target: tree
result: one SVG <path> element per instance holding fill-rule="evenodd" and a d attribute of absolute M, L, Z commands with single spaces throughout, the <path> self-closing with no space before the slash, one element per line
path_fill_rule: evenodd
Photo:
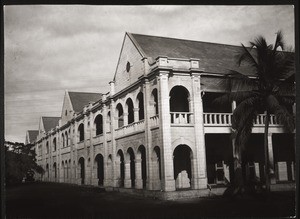
<path fill-rule="evenodd" d="M 291 133 L 294 129 L 294 117 L 288 109 L 294 103 L 295 87 L 294 53 L 284 51 L 284 45 L 282 32 L 278 30 L 274 46 L 273 44 L 268 45 L 264 37 L 260 36 L 250 43 L 248 48 L 242 44 L 242 49 L 237 58 L 237 63 L 239 67 L 246 64 L 252 71 L 254 79 L 243 73 L 231 69 L 222 84 L 226 86 L 227 93 L 219 98 L 215 99 L 215 103 L 221 104 L 227 101 L 236 101 L 238 104 L 233 113 L 232 125 L 234 142 L 235 147 L 234 154 L 234 165 L 235 173 L 241 167 L 242 159 L 242 152 L 244 151 L 246 143 L 251 134 L 254 121 L 259 112 L 265 112 L 264 140 L 266 184 L 267 191 L 270 191 L 270 168 L 268 152 L 268 137 L 270 118 L 270 114 L 274 114 L 279 122 L 284 125 L 285 130 Z M 237 174 L 241 177 L 241 174 Z"/>
<path fill-rule="evenodd" d="M 5 141 L 5 166 L 6 170 L 5 172 L 6 184 L 9 185 L 22 182 L 23 178 L 29 179 L 33 178 L 35 172 L 41 174 L 44 172 L 43 168 L 36 163 L 36 154 L 33 145 L 31 144 L 24 145 L 23 143 Z"/>

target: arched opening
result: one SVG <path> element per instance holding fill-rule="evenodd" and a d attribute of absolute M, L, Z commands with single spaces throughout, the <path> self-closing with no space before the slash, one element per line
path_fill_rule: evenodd
<path fill-rule="evenodd" d="M 106 132 L 110 132 L 111 128 L 111 117 L 110 110 L 107 114 L 107 118 L 106 125 L 107 123 L 106 128 Z"/>
<path fill-rule="evenodd" d="M 100 154 L 98 154 L 95 158 L 96 165 L 97 167 L 97 171 L 98 185 L 102 186 L 104 181 L 104 163 L 103 156 Z"/>
<path fill-rule="evenodd" d="M 119 103 L 116 108 L 117 109 L 118 121 L 118 128 L 123 127 L 124 125 L 123 110 L 123 108 L 121 104 Z"/>
<path fill-rule="evenodd" d="M 174 178 L 176 181 L 176 189 L 190 188 L 191 184 L 190 184 L 192 176 L 191 169 L 191 163 L 192 151 L 190 147 L 186 145 L 178 145 L 175 149 L 173 153 L 174 174 Z"/>
<path fill-rule="evenodd" d="M 158 93 L 156 88 L 154 89 L 153 90 L 151 94 L 151 105 L 153 105 L 153 113 L 154 115 L 158 115 L 159 114 L 158 105 Z"/>
<path fill-rule="evenodd" d="M 68 138 L 68 133 L 69 132 L 65 131 L 65 146 L 67 147 L 69 145 Z"/>
<path fill-rule="evenodd" d="M 138 153 L 141 159 L 141 175 L 143 188 L 146 188 L 146 182 L 147 178 L 146 169 L 146 150 L 144 146 L 142 144 L 138 149 Z"/>
<path fill-rule="evenodd" d="M 161 179 L 161 157 L 160 148 L 157 146 L 155 146 L 154 149 L 154 154 L 153 152 L 154 157 L 152 158 L 156 159 L 154 161 L 155 163 L 154 164 L 155 168 L 154 168 L 158 175 L 157 176 L 158 179 Z"/>
<path fill-rule="evenodd" d="M 123 154 L 122 150 L 119 150 L 117 154 L 117 158 L 119 162 L 119 166 L 120 164 L 119 169 L 120 173 L 119 180 L 120 178 L 119 186 L 122 187 L 124 186 L 125 172 L 124 154 Z"/>
<path fill-rule="evenodd" d="M 84 125 L 85 124 L 81 123 L 78 128 L 79 142 L 84 140 Z"/>
<path fill-rule="evenodd" d="M 66 179 L 70 178 L 69 177 L 69 168 L 67 160 L 65 162 L 66 175 Z"/>
<path fill-rule="evenodd" d="M 191 121 L 189 111 L 189 93 L 187 89 L 185 87 L 181 86 L 176 86 L 172 88 L 170 92 L 170 105 L 171 119 L 171 123 L 190 123 Z"/>
<path fill-rule="evenodd" d="M 96 136 L 102 134 L 103 134 L 103 117 L 100 113 L 99 115 L 97 115 L 94 121 L 94 125 L 96 133 Z"/>
<path fill-rule="evenodd" d="M 55 180 L 57 177 L 57 168 L 56 161 L 53 165 L 54 176 Z"/>
<path fill-rule="evenodd" d="M 61 167 L 62 177 L 64 183 L 65 180 L 65 166 L 64 161 L 62 161 Z"/>
<path fill-rule="evenodd" d="M 135 186 L 135 177 L 136 179 L 135 174 L 135 157 L 134 152 L 132 148 L 130 148 L 127 150 L 128 156 L 129 154 L 130 164 L 130 171 L 131 187 L 134 188 Z"/>
<path fill-rule="evenodd" d="M 128 117 L 128 124 L 130 124 L 134 122 L 134 111 L 133 100 L 132 102 L 131 98 L 128 98 L 126 102 Z"/>
<path fill-rule="evenodd" d="M 62 140 L 61 138 L 62 144 L 63 149 L 65 146 L 65 138 L 63 132 L 62 135 Z"/>
<path fill-rule="evenodd" d="M 54 138 L 53 141 L 53 151 L 56 151 L 56 146 L 57 142 L 56 144 L 56 138 Z"/>
<path fill-rule="evenodd" d="M 49 164 L 46 164 L 46 168 L 47 178 L 48 180 L 50 176 L 49 169 Z"/>
<path fill-rule="evenodd" d="M 46 145 L 46 154 L 50 153 L 49 152 L 49 142 L 47 140 Z"/>
<path fill-rule="evenodd" d="M 143 94 L 141 91 L 137 96 L 138 105 L 139 109 L 139 120 L 143 120 L 144 118 L 144 99 Z"/>
<path fill-rule="evenodd" d="M 78 163 L 79 163 L 80 172 L 81 184 L 84 184 L 85 182 L 85 162 L 83 157 L 80 158 Z"/>

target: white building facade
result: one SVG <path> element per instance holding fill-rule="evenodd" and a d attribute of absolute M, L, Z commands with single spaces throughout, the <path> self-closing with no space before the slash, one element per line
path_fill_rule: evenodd
<path fill-rule="evenodd" d="M 38 136 L 36 142 L 37 161 L 45 170 L 45 174 L 39 177 L 44 181 L 90 185 L 112 188 L 128 188 L 149 191 L 159 191 L 166 192 L 180 190 L 207 190 L 208 186 L 226 186 L 233 178 L 233 153 L 231 119 L 236 103 L 230 103 L 219 108 L 214 106 L 213 100 L 224 93 L 224 89 L 221 85 L 227 69 L 234 69 L 234 56 L 240 51 L 241 47 L 126 33 L 124 39 L 114 79 L 110 83 L 110 91 L 106 94 L 83 93 L 66 91 L 61 118 L 41 118 Z M 268 152 L 274 173 L 271 183 L 275 185 L 283 182 L 294 183 L 295 153 L 294 134 L 285 133 L 283 126 L 278 123 L 274 115 L 271 115 Z M 263 144 L 264 116 L 262 112 L 255 121 L 244 163 L 245 179 L 264 180 L 264 149 Z M 240 71 L 251 74 L 246 67 L 241 67 Z"/>

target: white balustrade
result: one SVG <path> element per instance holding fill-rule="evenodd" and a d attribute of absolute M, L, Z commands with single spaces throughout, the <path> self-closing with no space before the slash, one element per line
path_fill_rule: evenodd
<path fill-rule="evenodd" d="M 205 126 L 231 126 L 232 117 L 232 113 L 203 113 L 203 121 Z M 266 115 L 264 114 L 258 114 L 256 118 L 255 118 L 253 122 L 254 126 L 263 126 L 265 123 Z M 270 116 L 269 125 L 272 126 L 277 126 L 281 124 L 279 122 L 275 115 L 271 114 Z"/>
<path fill-rule="evenodd" d="M 122 136 L 135 132 L 139 131 L 143 131 L 145 129 L 145 125 L 144 120 L 140 120 L 140 121 L 132 123 L 126 126 L 124 126 L 120 128 L 116 129 L 116 136 L 118 137 Z"/>
<path fill-rule="evenodd" d="M 172 112 L 170 113 L 171 117 L 171 123 L 174 124 L 191 124 L 192 122 L 192 113 L 190 112 Z"/>

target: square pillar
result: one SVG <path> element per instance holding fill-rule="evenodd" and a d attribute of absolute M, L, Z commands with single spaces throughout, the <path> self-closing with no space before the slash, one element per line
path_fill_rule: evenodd
<path fill-rule="evenodd" d="M 207 184 L 206 163 L 206 159 L 205 140 L 204 136 L 203 115 L 203 106 L 201 94 L 200 79 L 200 75 L 193 72 L 191 77 L 192 83 L 192 100 L 194 112 L 194 120 L 195 142 L 195 150 L 193 155 L 192 164 L 192 181 L 191 183 L 192 189 L 203 189 L 207 188 Z"/>
<path fill-rule="evenodd" d="M 173 164 L 173 152 L 171 142 L 171 137 L 170 114 L 169 91 L 168 81 L 168 77 L 169 71 L 160 71 L 158 79 L 158 95 L 160 122 L 160 126 L 162 145 L 162 189 L 165 191 L 175 191 L 174 169 Z"/>
<path fill-rule="evenodd" d="M 131 188 L 131 181 L 130 166 L 130 161 L 125 161 L 125 172 L 124 187 L 127 188 Z"/>
<path fill-rule="evenodd" d="M 139 158 L 136 158 L 135 161 L 135 187 L 137 189 L 142 189 L 143 187 L 142 172 L 141 161 L 143 161 Z"/>

